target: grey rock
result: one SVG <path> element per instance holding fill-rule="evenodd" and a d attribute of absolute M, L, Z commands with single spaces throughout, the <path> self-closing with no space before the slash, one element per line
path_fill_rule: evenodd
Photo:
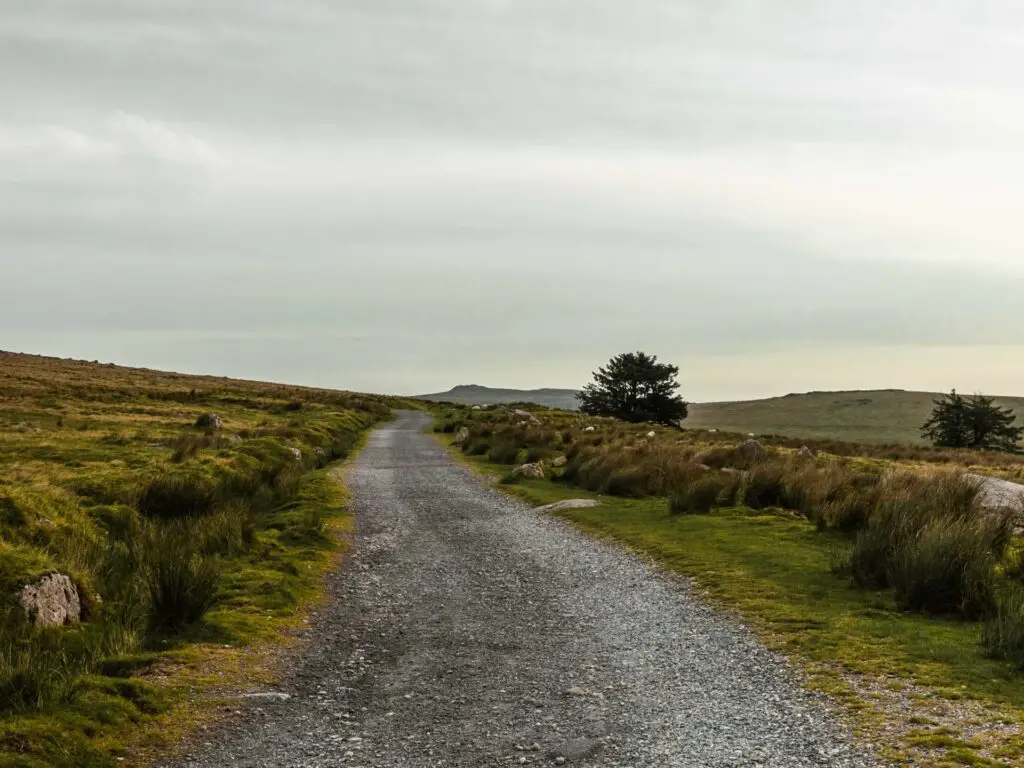
<path fill-rule="evenodd" d="M 521 465 L 515 468 L 512 473 L 514 476 L 538 479 L 545 477 L 543 466 L 540 462 L 535 463 L 530 463 Z"/>
<path fill-rule="evenodd" d="M 59 573 L 52 573 L 44 576 L 37 581 L 24 587 L 20 596 L 20 603 L 29 618 L 37 627 L 52 628 L 80 622 L 82 618 L 82 606 L 77 586 L 67 574 Z"/>
<path fill-rule="evenodd" d="M 541 420 L 536 415 L 529 411 L 518 409 L 514 409 L 513 414 L 514 416 L 523 420 L 532 425 L 538 425 L 542 424 Z"/>
<path fill-rule="evenodd" d="M 797 453 L 798 458 L 806 460 L 816 460 L 817 456 L 815 452 L 806 445 L 801 447 Z"/>
<path fill-rule="evenodd" d="M 996 478 L 969 473 L 968 478 L 979 484 L 981 505 L 988 509 L 996 510 L 1009 509 L 1018 512 L 1024 512 L 1024 485 Z"/>
<path fill-rule="evenodd" d="M 565 466 L 568 462 L 568 459 L 564 456 L 557 456 L 552 462 L 552 466 L 556 468 L 560 468 Z"/>
<path fill-rule="evenodd" d="M 468 427 L 463 426 L 458 429 L 455 435 L 454 440 L 454 444 L 458 445 L 462 445 L 468 440 L 470 436 L 470 432 Z"/>
<path fill-rule="evenodd" d="M 591 508 L 600 506 L 600 502 L 593 499 L 570 499 L 534 508 L 535 512 L 543 513 L 557 511 L 566 509 L 585 508 Z"/>
<path fill-rule="evenodd" d="M 223 419 L 219 415 L 212 413 L 206 413 L 201 415 L 196 419 L 195 426 L 199 428 L 217 431 L 221 430 L 224 425 Z"/>
<path fill-rule="evenodd" d="M 291 695 L 283 692 L 255 692 L 242 694 L 238 698 L 250 700 L 268 700 L 285 702 L 291 700 Z"/>

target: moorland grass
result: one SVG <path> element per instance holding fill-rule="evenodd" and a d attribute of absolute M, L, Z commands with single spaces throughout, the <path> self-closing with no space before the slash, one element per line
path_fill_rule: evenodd
<path fill-rule="evenodd" d="M 256 669 L 227 671 L 237 651 L 256 642 L 280 639 L 301 605 L 317 594 L 319 580 L 340 547 L 334 526 L 344 518 L 345 495 L 327 466 L 353 449 L 367 428 L 389 414 L 389 400 L 346 393 L 170 374 L 0 353 L 0 765 L 30 768 L 142 764 L 143 746 L 168 742 L 198 716 L 193 704 L 210 682 L 242 681 Z M 54 629 L 33 628 L 16 599 L 22 586 L 53 570 L 68 573 L 78 588 L 85 614 L 83 623 Z"/>

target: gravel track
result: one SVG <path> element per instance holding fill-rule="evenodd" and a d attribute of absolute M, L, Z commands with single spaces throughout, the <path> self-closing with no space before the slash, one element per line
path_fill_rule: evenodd
<path fill-rule="evenodd" d="M 732 620 L 715 613 L 680 584 L 616 548 L 595 541 L 500 494 L 453 461 L 431 436 L 421 433 L 429 420 L 424 414 L 408 413 L 372 434 L 350 475 L 358 524 L 357 543 L 344 569 L 331 579 L 334 600 L 313 620 L 308 643 L 279 691 L 290 696 L 246 699 L 240 716 L 176 765 L 196 768 L 326 766 L 389 767 L 543 765 L 790 768 L 800 766 L 859 767 L 876 765 L 871 756 L 852 742 L 819 697 L 803 692 L 784 663 Z"/>

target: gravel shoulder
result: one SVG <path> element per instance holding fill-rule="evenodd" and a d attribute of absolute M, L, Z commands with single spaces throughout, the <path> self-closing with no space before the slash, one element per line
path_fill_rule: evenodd
<path fill-rule="evenodd" d="M 332 601 L 314 618 L 308 639 L 277 695 L 240 700 L 240 716 L 175 765 L 202 768 L 218 766 L 391 767 L 537 765 L 732 767 L 823 766 L 849 768 L 876 765 L 871 755 L 853 742 L 820 697 L 803 691 L 787 665 L 735 622 L 713 611 L 680 584 L 617 548 L 595 541 L 498 493 L 453 460 L 424 429 L 428 416 L 407 412 L 372 435 L 349 475 L 358 525 L 356 544 L 345 568 L 331 578 Z"/>

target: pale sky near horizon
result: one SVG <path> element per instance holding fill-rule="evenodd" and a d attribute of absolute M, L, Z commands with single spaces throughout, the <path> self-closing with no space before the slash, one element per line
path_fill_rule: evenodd
<path fill-rule="evenodd" d="M 767 396 L 814 389 L 898 388 L 1024 394 L 1024 255 L 1024 6 L 1013 2 L 781 2 L 670 0 L 392 0 L 0 0 L 0 349 L 332 387 L 413 394 L 470 382 L 505 387 L 578 387 L 613 353 L 641 348 L 682 366 L 683 395 L 694 401 Z"/>

